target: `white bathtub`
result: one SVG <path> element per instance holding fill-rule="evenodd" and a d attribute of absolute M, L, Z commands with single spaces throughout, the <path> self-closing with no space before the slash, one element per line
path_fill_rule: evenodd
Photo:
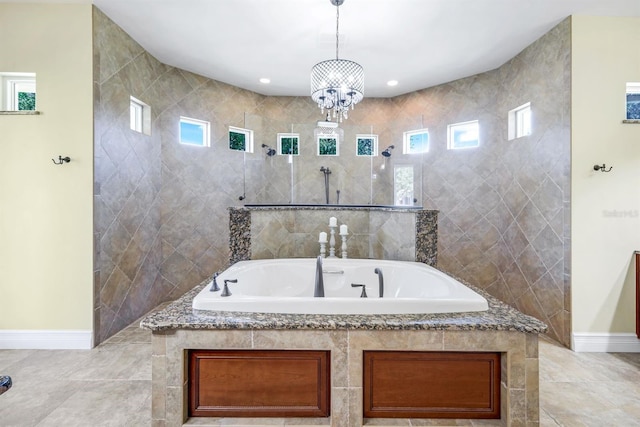
<path fill-rule="evenodd" d="M 422 263 L 384 260 L 352 259 L 323 259 L 324 297 L 314 298 L 316 258 L 295 258 L 242 261 L 235 264 L 218 276 L 217 282 L 222 289 L 225 279 L 237 279 L 237 283 L 228 283 L 231 296 L 222 298 L 221 291 L 211 292 L 211 282 L 193 300 L 193 308 L 199 310 L 252 312 L 259 313 L 336 314 L 402 314 L 463 312 L 484 311 L 489 308 L 486 299 L 458 281 L 434 268 Z M 384 277 L 384 297 L 379 299 L 378 275 L 373 272 L 375 268 L 381 269 Z M 360 298 L 361 288 L 350 287 L 352 283 L 365 284 L 368 298 Z"/>

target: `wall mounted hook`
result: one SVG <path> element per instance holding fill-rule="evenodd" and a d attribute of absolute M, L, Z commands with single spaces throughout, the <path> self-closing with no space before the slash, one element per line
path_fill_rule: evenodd
<path fill-rule="evenodd" d="M 596 171 L 606 172 L 610 172 L 612 168 L 612 166 L 611 166 L 607 169 L 605 164 L 604 163 L 601 165 L 597 165 L 597 164 L 593 166 L 593 169 Z"/>
<path fill-rule="evenodd" d="M 61 165 L 65 163 L 65 162 L 67 163 L 71 161 L 70 157 L 66 156 L 66 157 L 59 156 L 59 159 L 57 163 L 53 158 L 52 161 L 53 163 L 57 165 Z"/>

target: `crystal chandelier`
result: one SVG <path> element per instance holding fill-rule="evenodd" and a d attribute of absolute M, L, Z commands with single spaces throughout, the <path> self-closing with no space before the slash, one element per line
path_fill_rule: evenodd
<path fill-rule="evenodd" d="M 323 115 L 326 109 L 339 122 L 348 118 L 348 112 L 349 108 L 353 109 L 355 105 L 363 99 L 364 85 L 364 74 L 362 66 L 355 62 L 338 58 L 339 47 L 339 6 L 343 4 L 345 0 L 330 0 L 336 8 L 336 59 L 328 60 L 317 63 L 311 70 L 311 97 L 317 103 Z"/>

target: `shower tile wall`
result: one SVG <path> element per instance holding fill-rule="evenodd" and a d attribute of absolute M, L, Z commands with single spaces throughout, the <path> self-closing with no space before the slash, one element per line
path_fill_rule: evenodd
<path fill-rule="evenodd" d="M 348 237 L 347 254 L 349 258 L 359 258 L 390 259 L 408 261 L 416 261 L 416 212 L 352 210 L 282 210 L 253 210 L 251 217 L 251 259 L 314 257 L 319 255 L 319 245 L 318 240 L 320 232 L 330 233 L 328 222 L 330 217 L 337 217 L 337 223 L 348 225 Z M 335 229 L 335 255 L 341 257 L 342 240 L 338 229 Z M 326 255 L 330 255 L 330 245 L 326 244 Z"/>
<path fill-rule="evenodd" d="M 391 204 L 393 165 L 412 164 L 416 167 L 416 196 L 427 209 L 439 209 L 439 267 L 485 289 L 493 295 L 550 324 L 550 334 L 566 344 L 569 338 L 569 151 L 570 23 L 568 19 L 499 69 L 432 88 L 389 99 L 365 99 L 350 115 L 340 157 L 318 158 L 311 143 L 294 162 L 296 202 L 325 203 L 320 165 L 331 166 L 331 200 L 335 202 L 335 189 L 341 189 L 341 202 Z M 102 341 L 162 301 L 173 299 L 229 263 L 228 206 L 242 206 L 239 196 L 246 195 L 249 202 L 289 203 L 291 194 L 291 169 L 284 156 L 266 157 L 259 144 L 276 145 L 276 132 L 300 132 L 303 142 L 310 139 L 320 114 L 308 97 L 265 97 L 159 63 L 104 15 L 94 7 L 95 93 L 95 223 L 96 245 L 95 321 L 97 342 Z M 446 124 L 476 119 L 481 122 L 481 147 L 475 150 L 446 151 Z M 210 149 L 178 145 L 178 117 L 185 116 L 211 121 L 212 136 Z M 534 112 L 533 136 L 507 142 L 506 111 L 530 101 Z M 355 158 L 355 142 L 347 141 L 347 133 L 378 133 L 380 150 L 393 143 L 396 147 L 391 158 Z M 137 134 L 128 129 L 129 94 L 152 106 L 152 136 Z M 226 134 L 228 125 L 254 129 L 256 153 L 246 155 L 226 149 Z M 402 131 L 430 128 L 431 151 L 418 157 L 402 155 Z M 374 185 L 369 184 L 372 171 L 375 175 Z"/>
<path fill-rule="evenodd" d="M 151 83 L 167 69 L 149 55 L 100 12 L 94 8 L 94 182 L 95 281 L 94 286 L 94 323 L 96 344 L 117 332 L 137 317 L 141 310 L 152 307 L 157 300 L 150 290 L 167 286 L 159 275 L 160 263 L 160 191 L 161 187 L 159 135 L 146 136 L 129 130 L 128 115 L 129 94 L 143 98 Z M 144 75 L 144 79 L 135 78 L 137 74 Z"/>
<path fill-rule="evenodd" d="M 99 10 L 94 8 L 95 173 L 94 171 L 95 247 L 94 319 L 96 343 L 103 341 L 160 303 L 177 297 L 228 263 L 228 206 L 233 205 L 243 190 L 237 170 L 242 170 L 242 155 L 223 149 L 227 125 L 243 126 L 245 112 L 258 107 L 260 96 L 165 65 L 156 60 Z M 203 148 L 177 145 L 179 120 L 180 115 L 212 121 L 212 148 Z M 151 136 L 129 130 L 129 96 L 133 96 L 151 106 Z"/>

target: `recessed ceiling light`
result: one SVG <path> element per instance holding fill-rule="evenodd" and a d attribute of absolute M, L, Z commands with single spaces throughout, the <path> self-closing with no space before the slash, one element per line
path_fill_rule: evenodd
<path fill-rule="evenodd" d="M 394 86 L 398 85 L 398 81 L 396 80 L 389 80 L 387 83 L 388 86 Z"/>
<path fill-rule="evenodd" d="M 271 83 L 269 78 L 261 78 L 259 79 L 260 83 L 267 84 Z"/>

